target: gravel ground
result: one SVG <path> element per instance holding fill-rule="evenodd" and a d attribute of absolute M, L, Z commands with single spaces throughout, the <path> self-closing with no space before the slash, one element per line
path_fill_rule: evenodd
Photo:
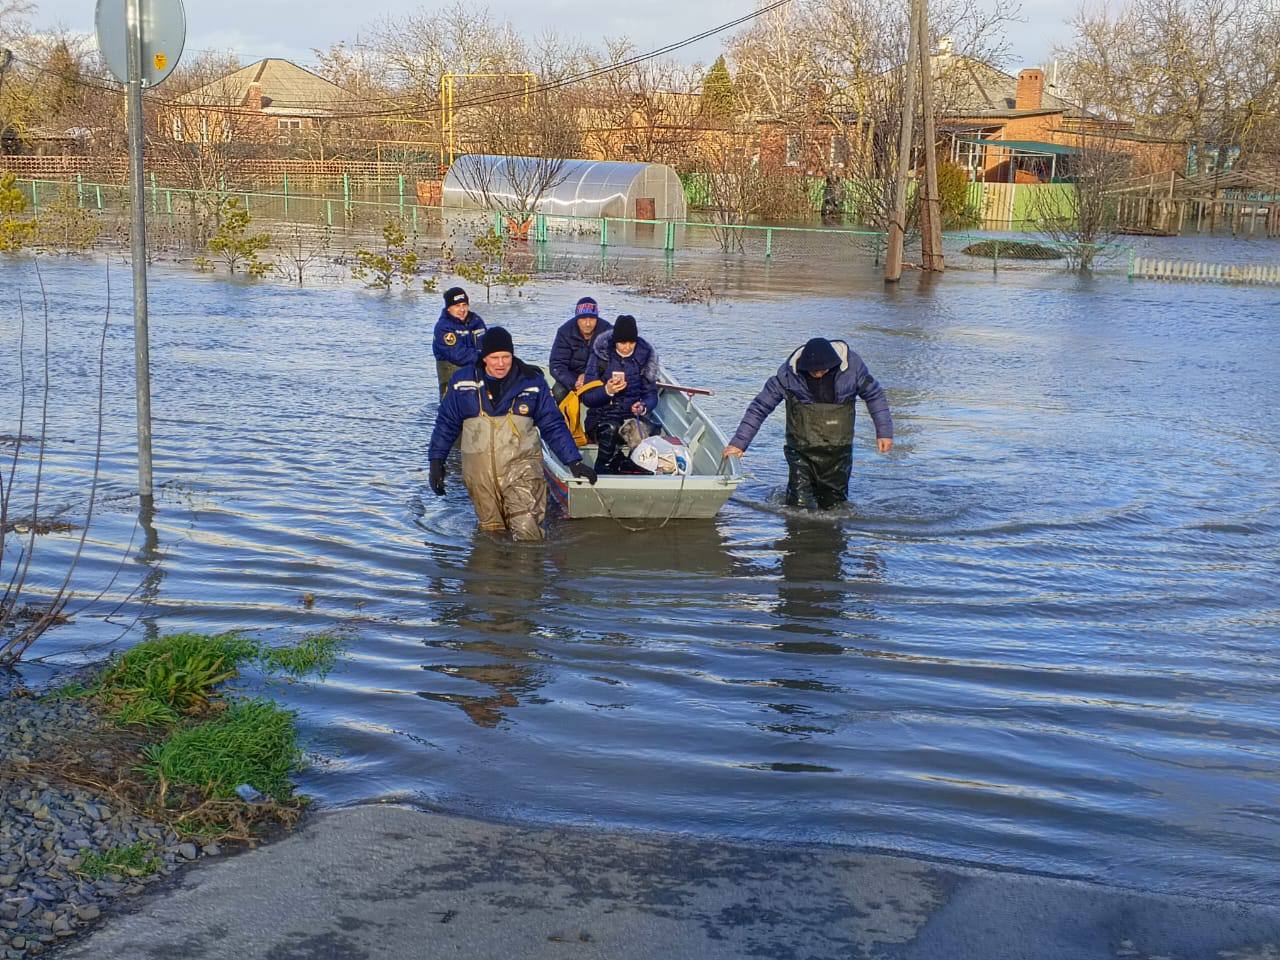
<path fill-rule="evenodd" d="M 215 844 L 200 848 L 182 840 L 167 827 L 126 812 L 107 796 L 88 789 L 54 784 L 39 772 L 40 761 L 67 742 L 91 743 L 106 733 L 93 713 L 77 701 L 44 702 L 30 697 L 11 694 L 0 702 L 0 958 L 11 960 L 40 956 L 98 919 L 113 901 L 141 893 L 150 885 L 174 873 L 182 864 L 221 852 Z M 76 872 L 86 854 L 106 852 L 141 841 L 152 845 L 160 868 L 146 876 L 137 871 L 108 874 L 96 880 Z"/>

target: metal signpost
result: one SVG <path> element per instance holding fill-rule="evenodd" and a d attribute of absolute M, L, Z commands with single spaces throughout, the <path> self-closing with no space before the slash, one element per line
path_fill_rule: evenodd
<path fill-rule="evenodd" d="M 143 145 L 144 138 L 143 87 L 158 85 L 172 72 L 182 54 L 186 31 L 185 12 L 181 0 L 98 0 L 95 21 L 98 47 L 112 73 L 126 86 L 131 197 L 131 255 L 133 276 L 138 450 L 139 494 L 144 508 L 150 508 L 153 492 L 147 294 Z"/>

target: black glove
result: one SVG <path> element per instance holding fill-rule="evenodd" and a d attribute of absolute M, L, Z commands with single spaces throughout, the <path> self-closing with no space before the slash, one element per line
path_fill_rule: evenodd
<path fill-rule="evenodd" d="M 432 491 L 438 496 L 444 496 L 446 492 L 444 483 L 445 469 L 445 462 L 442 460 L 434 460 L 430 462 L 429 475 L 429 485 Z"/>
<path fill-rule="evenodd" d="M 580 479 L 587 479 L 591 485 L 595 485 L 597 481 L 597 475 L 595 471 L 584 462 L 580 460 L 569 465 L 569 469 L 573 476 Z"/>

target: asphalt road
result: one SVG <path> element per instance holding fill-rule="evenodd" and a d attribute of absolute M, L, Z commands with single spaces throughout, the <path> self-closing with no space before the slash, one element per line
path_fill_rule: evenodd
<path fill-rule="evenodd" d="M 1280 960 L 1280 907 L 1156 895 L 1058 879 L 953 866 L 841 849 L 712 842 L 689 838 L 492 824 L 389 805 L 371 805 L 326 812 L 278 843 L 188 871 L 177 886 L 145 896 L 128 914 L 111 918 L 58 956 L 99 960 L 404 960 L 440 957 L 607 960 L 699 958 L 928 958 L 932 960 L 1096 960 L 1101 957 L 1128 960 Z"/>

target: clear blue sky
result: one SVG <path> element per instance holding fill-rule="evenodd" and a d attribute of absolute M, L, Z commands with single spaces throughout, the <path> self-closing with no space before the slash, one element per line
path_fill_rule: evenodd
<path fill-rule="evenodd" d="M 312 0 L 308 3 L 291 0 L 185 0 L 189 25 L 187 49 L 235 50 L 243 63 L 267 56 L 285 57 L 305 62 L 312 59 L 311 51 L 339 40 L 354 40 L 373 20 L 427 6 L 414 0 L 379 0 L 355 5 L 347 0 Z M 630 36 L 641 50 L 648 50 L 694 34 L 747 13 L 754 7 L 752 0 L 704 0 L 699 5 L 671 0 L 608 4 L 593 0 L 547 0 L 541 4 L 515 0 L 492 0 L 487 5 L 498 16 L 510 19 L 521 31 L 530 34 L 549 28 L 590 41 L 606 36 Z M 1010 70 L 1044 61 L 1054 41 L 1066 38 L 1065 18 L 1074 8 L 1074 0 L 1065 3 L 1048 0 L 1022 0 L 1022 23 L 1014 23 L 1009 32 Z M 60 24 L 75 31 L 93 32 L 94 0 L 37 0 L 36 25 Z M 681 60 L 709 62 L 720 52 L 719 36 L 682 50 Z"/>

